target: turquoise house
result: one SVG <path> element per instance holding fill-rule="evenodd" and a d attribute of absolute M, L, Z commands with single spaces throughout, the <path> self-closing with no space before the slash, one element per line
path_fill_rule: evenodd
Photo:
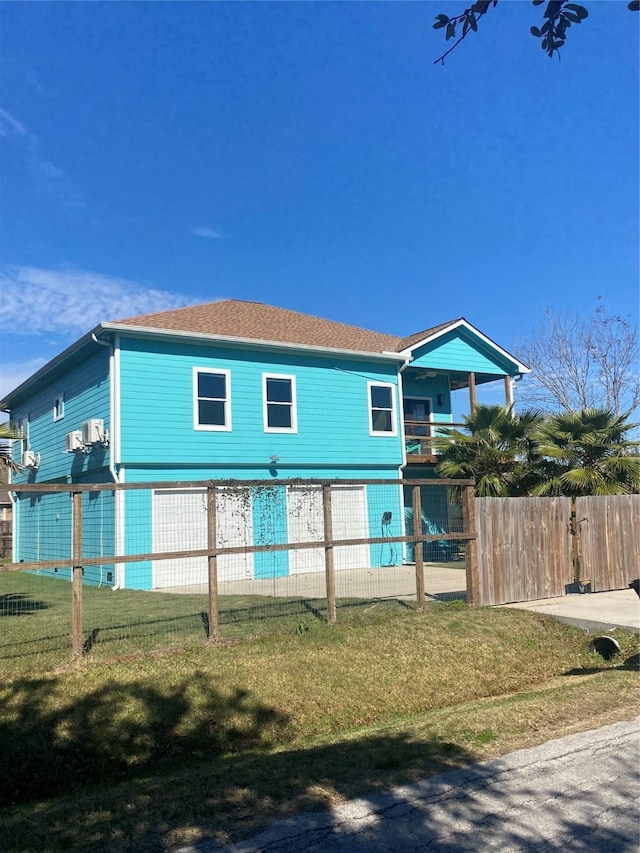
<path fill-rule="evenodd" d="M 402 338 L 259 303 L 227 300 L 99 324 L 6 396 L 1 407 L 22 430 L 23 438 L 13 443 L 15 458 L 22 468 L 14 478 L 14 560 L 52 560 L 69 556 L 71 508 L 67 494 L 21 494 L 20 483 L 143 483 L 203 481 L 203 489 L 108 491 L 86 496 L 83 512 L 83 539 L 85 555 L 130 554 L 201 547 L 205 480 L 267 480 L 274 486 L 223 492 L 218 520 L 219 542 L 229 545 L 281 543 L 322 532 L 320 492 L 303 484 L 310 479 L 363 480 L 395 479 L 399 486 L 336 485 L 332 500 L 340 539 L 380 535 L 383 514 L 389 531 L 401 535 L 405 521 L 402 480 L 432 476 L 436 458 L 431 443 L 439 424 L 452 424 L 452 391 L 467 387 L 472 408 L 478 384 L 503 382 L 505 402 L 512 402 L 512 383 L 529 369 L 462 317 Z M 191 558 L 85 569 L 85 582 L 141 589 L 172 587 L 182 571 L 184 584 L 202 581 L 202 565 Z M 313 549 L 228 556 L 222 567 L 223 579 L 260 578 L 319 570 L 323 562 Z M 383 549 L 365 546 L 359 559 L 373 566 L 385 564 Z M 301 485 L 278 486 L 279 481 L 294 479 Z"/>

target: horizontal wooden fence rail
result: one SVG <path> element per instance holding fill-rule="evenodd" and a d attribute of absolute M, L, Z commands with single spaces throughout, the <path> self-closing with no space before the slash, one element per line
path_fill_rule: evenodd
<path fill-rule="evenodd" d="M 150 552 L 131 555 L 119 554 L 103 555 L 99 557 L 82 557 L 82 564 L 88 566 L 98 566 L 114 563 L 130 563 L 143 562 L 151 560 L 158 561 L 190 557 L 191 558 L 227 555 L 289 551 L 331 547 L 384 544 L 392 542 L 403 543 L 422 543 L 438 541 L 470 541 L 476 539 L 476 534 L 457 532 L 452 534 L 431 534 L 327 540 L 321 539 L 306 542 L 259 545 L 248 545 L 174 551 Z M 56 568 L 71 568 L 76 564 L 73 558 L 66 559 L 11 563 L 0 565 L 0 572 L 29 571 Z"/>

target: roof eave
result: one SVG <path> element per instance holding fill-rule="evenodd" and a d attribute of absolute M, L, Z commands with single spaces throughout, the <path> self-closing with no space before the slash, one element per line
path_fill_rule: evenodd
<path fill-rule="evenodd" d="M 218 335 L 199 332 L 191 332 L 125 324 L 105 323 L 100 327 L 102 331 L 111 332 L 123 335 L 129 334 L 138 336 L 143 335 L 173 339 L 185 339 L 193 341 L 199 341 L 214 342 L 232 346 L 282 350 L 316 354 L 329 354 L 342 356 L 363 358 L 391 362 L 406 361 L 405 357 L 397 353 L 386 351 L 368 351 L 310 345 L 231 336 Z"/>

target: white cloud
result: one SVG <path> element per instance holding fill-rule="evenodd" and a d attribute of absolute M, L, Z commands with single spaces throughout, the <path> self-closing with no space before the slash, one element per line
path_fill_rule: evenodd
<path fill-rule="evenodd" d="M 18 387 L 23 381 L 36 372 L 46 363 L 47 358 L 38 358 L 27 361 L 17 362 L 3 362 L 0 372 L 0 400 L 2 400 L 6 394 Z M 2 420 L 2 413 L 0 413 L 0 420 Z"/>
<path fill-rule="evenodd" d="M 196 236 L 207 239 L 222 239 L 224 235 L 220 230 L 214 229 L 207 227 L 199 227 L 195 228 L 193 232 Z"/>
<path fill-rule="evenodd" d="M 27 135 L 27 128 L 19 122 L 16 118 L 6 111 L 0 108 L 0 137 L 7 137 L 14 134 L 21 136 Z"/>
<path fill-rule="evenodd" d="M 52 333 L 73 336 L 86 332 L 101 322 L 107 322 L 153 312 L 183 307 L 194 302 L 181 294 L 150 288 L 138 283 L 78 269 L 50 270 L 24 266 L 6 266 L 0 269 L 0 331 L 17 334 Z"/>

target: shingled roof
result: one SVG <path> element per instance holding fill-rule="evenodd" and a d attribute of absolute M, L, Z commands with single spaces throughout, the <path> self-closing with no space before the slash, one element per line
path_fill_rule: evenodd
<path fill-rule="evenodd" d="M 453 321 L 414 334 L 407 338 L 390 335 L 262 303 L 231 299 L 166 311 L 153 313 L 115 321 L 115 325 L 262 341 L 335 349 L 375 353 L 388 352 L 398 352 L 450 325 Z"/>

